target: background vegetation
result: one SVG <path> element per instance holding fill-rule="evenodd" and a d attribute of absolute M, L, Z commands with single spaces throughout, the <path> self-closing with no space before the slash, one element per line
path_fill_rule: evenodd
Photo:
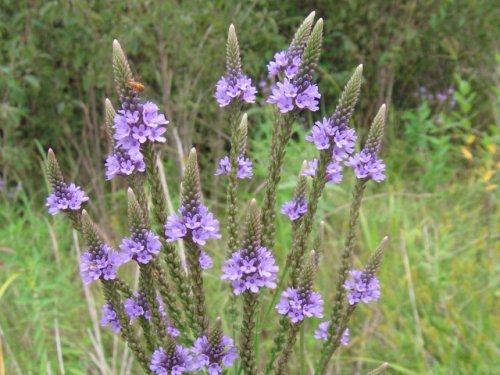
<path fill-rule="evenodd" d="M 99 219 L 113 242 L 122 235 L 125 195 L 118 184 L 104 183 L 103 162 L 109 146 L 104 138 L 103 107 L 104 97 L 115 98 L 111 74 L 111 40 L 118 37 L 146 89 L 145 95 L 161 104 L 176 127 L 169 127 L 169 143 L 161 150 L 173 204 L 177 198 L 180 162 L 178 154 L 194 144 L 202 155 L 205 195 L 223 223 L 225 180 L 211 177 L 217 160 L 227 152 L 226 120 L 213 99 L 214 84 L 223 71 L 225 34 L 230 23 L 236 24 L 246 72 L 258 81 L 265 78 L 265 62 L 286 46 L 297 24 L 314 8 L 325 20 L 325 44 L 318 76 L 322 93 L 322 114 L 329 115 L 349 74 L 358 63 L 364 63 L 365 80 L 361 101 L 354 122 L 361 135 L 381 102 L 390 103 L 389 125 L 383 150 L 388 172 L 388 181 L 369 190 L 362 213 L 358 258 L 361 262 L 385 234 L 390 235 L 390 246 L 380 275 L 383 297 L 378 304 L 361 309 L 353 321 L 350 346 L 340 352 L 331 373 L 364 373 L 381 361 L 390 361 L 392 373 L 421 374 L 493 374 L 499 366 L 498 265 L 500 230 L 499 196 L 500 168 L 500 91 L 499 10 L 494 1 L 451 0 L 389 1 L 247 1 L 70 1 L 2 0 L 0 11 L 0 374 L 90 373 L 119 374 L 133 373 L 130 358 L 108 331 L 95 326 L 100 304 L 97 291 L 82 289 L 77 268 L 78 241 L 71 234 L 69 225 L 60 218 L 51 219 L 43 208 L 47 190 L 41 166 L 46 149 L 53 146 L 68 178 L 82 184 L 93 199 L 89 210 Z M 328 188 L 319 210 L 326 222 L 328 243 L 317 284 L 328 299 L 346 224 L 352 178 L 349 174 L 342 185 Z M 256 177 L 243 188 L 246 197 L 260 196 L 270 138 L 271 114 L 262 102 L 250 110 L 250 154 L 256 165 Z M 293 141 L 287 157 L 278 202 L 289 200 L 302 159 L 309 158 L 314 150 L 302 140 L 316 114 L 295 124 Z M 208 275 L 212 306 L 228 303 L 225 291 L 218 292 L 218 269 L 224 253 L 217 243 L 209 250 L 216 260 L 216 267 Z M 277 256 L 283 260 L 290 242 L 289 224 L 284 220 L 279 223 Z M 305 337 L 307 365 L 318 344 Z M 307 334 L 316 328 L 316 322 L 309 322 Z"/>

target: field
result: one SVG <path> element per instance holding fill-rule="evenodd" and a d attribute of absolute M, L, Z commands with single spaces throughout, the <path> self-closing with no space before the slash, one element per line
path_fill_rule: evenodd
<path fill-rule="evenodd" d="M 139 21 L 129 34 L 125 31 L 134 18 L 127 14 L 120 29 L 105 29 L 115 20 L 118 4 L 107 12 L 97 4 L 88 9 L 66 2 L 62 10 L 68 23 L 78 24 L 66 34 L 52 30 L 53 41 L 39 41 L 36 30 L 42 23 L 24 31 L 32 44 L 5 31 L 10 24 L 15 31 L 23 21 L 1 17 L 1 37 L 9 41 L 2 49 L 0 93 L 5 92 L 0 107 L 2 149 L 0 167 L 0 374 L 137 374 L 139 367 L 117 337 L 98 325 L 103 298 L 98 286 L 83 287 L 78 270 L 78 257 L 84 246 L 81 238 L 61 216 L 51 217 L 44 206 L 49 187 L 43 165 L 48 147 L 54 147 L 67 176 L 85 187 L 92 201 L 87 208 L 104 229 L 107 238 L 116 246 L 125 232 L 126 194 L 123 182 L 105 183 L 102 163 L 110 145 L 103 139 L 103 95 L 113 95 L 111 68 L 97 69 L 111 60 L 111 33 L 122 35 L 134 66 L 150 89 L 145 93 L 164 105 L 179 132 L 176 138 L 169 134 L 168 144 L 160 149 L 170 196 L 175 207 L 179 198 L 179 149 L 187 150 L 192 144 L 200 151 L 205 202 L 215 213 L 225 234 L 225 179 L 212 177 L 219 157 L 227 152 L 227 123 L 212 99 L 214 84 L 222 69 L 225 28 L 233 21 L 239 28 L 249 72 L 261 77 L 265 68 L 263 61 L 272 57 L 273 51 L 285 47 L 296 21 L 308 13 L 298 5 L 279 5 L 257 0 L 247 8 L 216 2 L 197 14 L 195 5 L 152 10 L 152 21 L 141 6 L 132 2 Z M 430 49 L 431 72 L 426 71 L 421 55 L 412 55 L 413 40 L 391 41 L 399 47 L 389 51 L 368 37 L 371 26 L 382 36 L 407 8 L 395 1 L 394 13 L 379 25 L 371 6 L 367 11 L 367 28 L 353 32 L 352 47 L 345 38 L 337 54 L 327 48 L 319 70 L 320 87 L 325 93 L 320 114 L 329 115 L 356 59 L 364 60 L 367 72 L 360 107 L 353 122 L 363 139 L 380 99 L 389 102 L 389 117 L 382 155 L 387 165 L 387 180 L 380 184 L 370 183 L 361 212 L 355 265 L 361 266 L 385 235 L 390 240 L 379 276 L 383 296 L 378 303 L 361 306 L 352 320 L 350 345 L 338 351 L 331 365 L 330 374 L 364 374 L 387 360 L 390 374 L 495 374 L 500 366 L 499 314 L 500 186 L 500 53 L 494 54 L 489 37 L 451 34 L 448 29 L 464 15 L 455 13 L 442 1 L 438 10 L 428 3 L 413 15 L 420 20 L 428 14 L 442 14 L 426 26 L 403 23 L 396 26 L 422 34 L 422 48 L 432 44 L 433 29 L 451 37 L 448 50 Z M 326 242 L 316 282 L 330 310 L 348 218 L 354 176 L 347 172 L 341 185 L 328 186 L 320 202 L 317 217 L 326 223 Z M 241 186 L 241 207 L 251 198 L 262 199 L 271 139 L 272 115 L 262 101 L 249 111 L 249 154 L 255 163 L 254 178 Z M 278 193 L 278 204 L 291 199 L 302 160 L 313 158 L 314 147 L 303 140 L 317 115 L 295 122 Z M 205 276 L 211 319 L 219 315 L 228 322 L 229 290 L 218 281 L 225 254 L 224 241 L 215 241 L 206 247 L 216 264 Z M 293 355 L 294 374 L 309 374 L 321 345 L 311 337 L 319 320 L 308 320 Z M 169 46 L 147 33 L 163 11 L 185 13 L 164 31 L 169 37 L 177 26 L 182 32 Z M 290 221 L 278 217 L 275 254 L 281 266 L 291 245 Z M 483 15 L 484 28 L 499 37 L 487 6 L 465 1 L 450 1 Z M 53 71 L 42 52 L 48 42 L 60 47 L 59 61 L 66 69 Z M 54 25 L 60 21 L 51 6 L 38 4 L 36 8 Z M 7 1 L 4 14 L 16 14 L 24 21 L 30 14 Z M 364 9 L 361 1 L 345 1 L 338 16 L 353 9 Z M 66 50 L 78 37 L 76 30 L 85 31 L 82 50 Z M 444 103 L 425 95 L 454 88 Z M 268 322 L 257 322 L 266 339 L 267 327 L 278 322 L 277 314 L 271 314 Z M 273 296 L 269 293 L 261 302 L 263 318 Z M 27 61 L 38 59 L 44 68 L 29 70 Z M 473 45 L 480 59 L 474 59 L 462 52 Z M 361 16 L 339 25 L 364 24 Z M 324 43 L 334 43 L 339 34 L 331 33 Z M 262 362 L 270 347 L 260 348 Z M 248 25 L 253 22 L 262 27 L 261 33 Z M 170 62 L 177 47 L 179 62 Z M 173 83 L 164 76 L 170 74 L 179 77 Z M 465 27 L 474 28 L 470 19 L 464 18 Z M 128 275 L 129 282 L 137 282 L 137 275 Z M 326 20 L 332 9 L 318 3 L 326 11 Z M 53 73 L 55 90 L 48 88 Z M 350 60 L 339 67 L 331 62 Z M 91 18 L 88 28 L 81 25 Z"/>

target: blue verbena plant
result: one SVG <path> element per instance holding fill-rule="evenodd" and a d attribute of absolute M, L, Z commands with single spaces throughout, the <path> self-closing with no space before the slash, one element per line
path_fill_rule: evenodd
<path fill-rule="evenodd" d="M 213 262 L 206 250 L 207 241 L 221 241 L 220 223 L 203 200 L 196 149 L 191 149 L 185 166 L 178 210 L 169 213 L 156 162 L 155 144 L 164 143 L 169 121 L 156 104 L 142 98 L 144 86 L 135 80 L 119 41 L 113 41 L 113 70 L 119 101 L 117 111 L 108 99 L 105 103 L 105 119 L 114 151 L 106 158 L 106 179 L 123 178 L 128 185 L 128 231 L 117 248 L 105 242 L 97 225 L 83 207 L 89 199 L 81 188 L 65 180 L 53 151 L 48 150 L 47 173 L 52 189 L 47 201 L 48 212 L 53 215 L 64 213 L 81 234 L 87 246 L 80 259 L 80 272 L 84 285 L 100 283 L 104 296 L 101 324 L 122 337 L 145 372 L 155 374 L 179 374 L 200 371 L 215 375 L 233 366 L 235 374 L 298 373 L 288 369 L 289 360 L 305 319 L 321 318 L 315 332 L 308 333 L 322 343 L 322 350 L 318 354 L 313 373 L 324 374 L 334 353 L 349 341 L 349 320 L 359 305 L 377 301 L 381 294 L 377 275 L 387 242 L 385 237 L 361 270 L 351 269 L 357 234 L 358 218 L 364 191 L 371 181 L 380 182 L 385 179 L 385 165 L 378 157 L 384 129 L 386 109 L 383 105 L 375 117 L 361 151 L 356 152 L 357 133 L 349 124 L 360 93 L 362 66 L 358 66 L 347 83 L 332 115 L 315 122 L 306 140 L 317 148 L 317 157 L 303 163 L 292 199 L 278 210 L 290 219 L 292 242 L 284 264 L 279 264 L 275 257 L 276 194 L 293 123 L 300 114 L 319 111 L 320 92 L 313 78 L 319 60 L 322 42 L 323 23 L 313 12 L 301 24 L 288 48 L 276 54 L 267 66 L 273 91 L 266 101 L 276 108 L 262 205 L 253 198 L 244 211 L 238 192 L 240 180 L 253 178 L 252 163 L 247 151 L 249 119 L 243 108 L 256 102 L 257 91 L 250 78 L 243 73 L 238 42 L 234 26 L 229 27 L 226 50 L 226 72 L 217 83 L 214 98 L 227 113 L 230 130 L 230 153 L 221 160 L 215 174 L 227 176 L 227 216 L 226 259 L 221 267 L 220 280 L 228 285 L 223 290 L 230 294 L 230 309 L 225 314 L 206 300 L 203 271 L 213 267 Z M 316 223 L 317 206 L 327 184 L 341 184 L 344 168 L 352 168 L 356 177 L 347 233 L 340 261 L 333 301 L 325 301 L 313 284 L 321 266 L 320 258 L 325 249 L 323 224 Z M 137 289 L 132 288 L 120 275 L 120 268 L 127 263 L 135 264 L 140 275 Z M 264 338 L 256 325 L 257 317 L 266 323 L 271 314 L 279 314 L 279 322 L 271 336 L 269 327 Z M 224 333 L 221 317 L 210 322 L 210 316 L 226 316 L 230 332 Z M 388 366 L 384 364 L 371 373 L 380 373 Z M 185 261 L 180 252 L 180 241 L 183 245 Z M 315 225 L 318 234 L 311 240 Z M 246 220 L 240 219 L 245 210 Z"/>

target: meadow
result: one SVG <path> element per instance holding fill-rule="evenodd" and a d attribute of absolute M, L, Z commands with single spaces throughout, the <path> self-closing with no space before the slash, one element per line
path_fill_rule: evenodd
<path fill-rule="evenodd" d="M 335 355 L 330 374 L 363 374 L 387 360 L 390 374 L 494 374 L 500 366 L 500 320 L 498 316 L 500 228 L 500 78 L 498 46 L 490 41 L 500 35 L 492 9 L 469 1 L 425 2 L 410 10 L 402 1 L 385 10 L 383 1 L 376 1 L 387 14 L 382 18 L 374 7 L 355 0 L 342 2 L 337 13 L 322 2 L 279 5 L 262 0 L 243 6 L 221 1 L 210 2 L 197 13 L 197 2 L 177 8 L 172 2 L 147 10 L 138 2 L 118 2 L 107 9 L 97 2 L 88 7 L 78 2 L 63 2 L 60 15 L 51 1 L 24 9 L 7 0 L 1 20 L 1 92 L 2 145 L 0 169 L 0 374 L 135 374 L 140 372 L 120 340 L 98 324 L 102 299 L 98 286 L 83 287 L 78 270 L 78 255 L 82 250 L 82 240 L 63 217 L 51 217 L 44 206 L 49 187 L 43 166 L 48 147 L 54 147 L 69 178 L 83 185 L 93 200 L 88 207 L 114 245 L 125 232 L 126 194 L 123 183 L 104 183 L 103 160 L 110 146 L 104 138 L 102 101 L 106 95 L 114 95 L 110 66 L 98 69 L 110 62 L 112 37 L 119 35 L 146 87 L 146 95 L 161 102 L 179 133 L 169 135 L 168 144 L 160 149 L 169 195 L 175 207 L 179 198 L 179 169 L 190 145 L 195 145 L 201 154 L 205 198 L 224 227 L 225 180 L 213 178 L 217 159 L 227 151 L 227 123 L 213 100 L 213 89 L 223 60 L 224 32 L 231 21 L 237 25 L 248 71 L 261 78 L 265 60 L 286 44 L 290 28 L 312 8 L 324 13 L 326 30 L 326 52 L 321 61 L 318 79 L 323 93 L 321 114 L 329 114 L 355 62 L 363 61 L 367 69 L 361 103 L 353 124 L 363 136 L 380 101 L 389 102 L 388 124 L 382 154 L 387 166 L 387 181 L 369 186 L 362 208 L 355 264 L 361 265 L 384 236 L 389 236 L 389 244 L 379 277 L 383 296 L 377 304 L 362 307 L 351 324 L 351 343 Z M 352 174 L 346 174 L 343 184 L 328 187 L 319 204 L 318 215 L 326 224 L 326 241 L 316 284 L 327 300 L 331 300 L 351 199 Z M 270 141 L 272 113 L 262 102 L 249 110 L 249 154 L 255 162 L 254 179 L 242 185 L 242 198 L 262 197 Z M 314 118 L 305 116 L 295 123 L 278 195 L 278 205 L 291 198 L 302 160 L 311 158 L 315 149 L 303 140 Z M 205 274 L 209 305 L 225 318 L 229 305 L 228 293 L 218 281 L 225 252 L 222 240 L 206 247 L 216 265 Z M 308 321 L 295 349 L 296 374 L 309 374 L 313 364 L 310 356 L 321 348 L 311 335 L 318 322 Z M 279 218 L 275 254 L 281 265 L 291 244 L 290 222 Z M 487 32 L 452 33 L 456 25 Z M 168 25 L 158 23 L 165 11 L 176 20 Z M 273 313 L 268 323 L 257 323 L 266 337 L 266 326 L 279 321 Z M 270 302 L 269 295 L 262 303 L 261 319 Z M 421 48 L 429 54 L 415 53 L 416 35 Z M 452 88 L 443 101 L 436 95 Z M 54 48 L 52 57 L 43 53 L 46 48 Z M 482 25 L 470 12 L 482 17 Z M 127 275 L 132 283 L 138 275 Z M 45 31 L 52 39 L 38 34 Z"/>

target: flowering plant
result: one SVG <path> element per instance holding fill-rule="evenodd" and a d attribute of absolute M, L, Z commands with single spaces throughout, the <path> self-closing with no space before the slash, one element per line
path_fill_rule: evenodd
<path fill-rule="evenodd" d="M 293 123 L 302 112 L 318 112 L 321 94 L 313 78 L 320 55 L 323 32 L 323 19 L 316 20 L 314 11 L 301 24 L 287 50 L 278 52 L 267 66 L 272 83 L 272 93 L 266 102 L 276 106 L 267 176 L 262 204 L 253 199 L 249 204 L 244 222 L 240 220 L 241 206 L 237 193 L 239 180 L 253 178 L 252 162 L 247 152 L 249 118 L 243 111 L 244 106 L 255 103 L 258 94 L 250 78 L 242 73 L 239 48 L 234 26 L 230 26 L 227 40 L 226 71 L 217 83 L 214 96 L 218 105 L 228 113 L 231 135 L 230 154 L 221 160 L 215 175 L 227 176 L 227 253 L 219 274 L 230 296 L 229 322 L 231 332 L 224 335 L 222 318 L 210 322 L 210 316 L 225 315 L 206 299 L 203 272 L 215 266 L 206 245 L 222 238 L 219 222 L 203 200 L 196 149 L 190 151 L 184 172 L 178 211 L 168 213 L 156 162 L 155 144 L 166 142 L 168 120 L 156 104 L 141 97 L 144 86 L 135 81 L 119 42 L 113 41 L 113 66 L 120 107 L 116 112 L 108 99 L 105 103 L 107 127 L 114 151 L 106 160 L 106 179 L 123 178 L 128 185 L 128 229 L 117 249 L 105 242 L 97 225 L 83 207 L 89 198 L 79 186 L 66 182 L 53 151 L 48 151 L 47 172 L 53 191 L 46 200 L 49 214 L 64 213 L 81 234 L 87 246 L 80 259 L 80 272 L 84 284 L 100 283 L 104 294 L 101 324 L 122 337 L 145 372 L 156 374 L 176 374 L 204 371 L 215 375 L 232 366 L 246 374 L 268 373 L 283 374 L 304 321 L 310 318 L 325 319 L 318 323 L 314 337 L 323 343 L 315 368 L 315 374 L 324 374 L 331 357 L 341 345 L 348 345 L 350 318 L 359 304 L 375 301 L 381 296 L 377 276 L 387 241 L 386 237 L 369 258 L 363 270 L 351 270 L 360 207 L 365 188 L 370 181 L 380 182 L 385 179 L 385 164 L 378 158 L 384 129 L 386 108 L 383 104 L 375 117 L 362 151 L 355 153 L 357 134 L 349 125 L 360 91 L 363 66 L 358 66 L 347 83 L 332 116 L 315 122 L 306 140 L 314 144 L 319 155 L 310 162 L 305 161 L 298 176 L 294 197 L 280 208 L 280 212 L 291 220 L 292 245 L 282 266 L 275 257 L 276 194 Z M 323 224 L 318 225 L 316 241 L 311 245 L 310 238 L 316 223 L 316 211 L 326 184 L 340 184 L 346 167 L 353 169 L 356 178 L 348 228 L 333 300 L 327 302 L 314 287 L 315 276 L 321 269 L 320 255 L 325 251 Z M 273 310 L 280 318 L 274 336 L 274 345 L 265 355 L 256 348 L 263 333 L 257 327 L 257 316 L 265 322 Z M 125 263 L 134 263 L 139 273 L 138 287 L 134 291 L 119 274 Z M 263 294 L 271 298 L 270 306 L 262 299 Z M 380 373 L 386 368 L 385 364 L 373 371 Z"/>

